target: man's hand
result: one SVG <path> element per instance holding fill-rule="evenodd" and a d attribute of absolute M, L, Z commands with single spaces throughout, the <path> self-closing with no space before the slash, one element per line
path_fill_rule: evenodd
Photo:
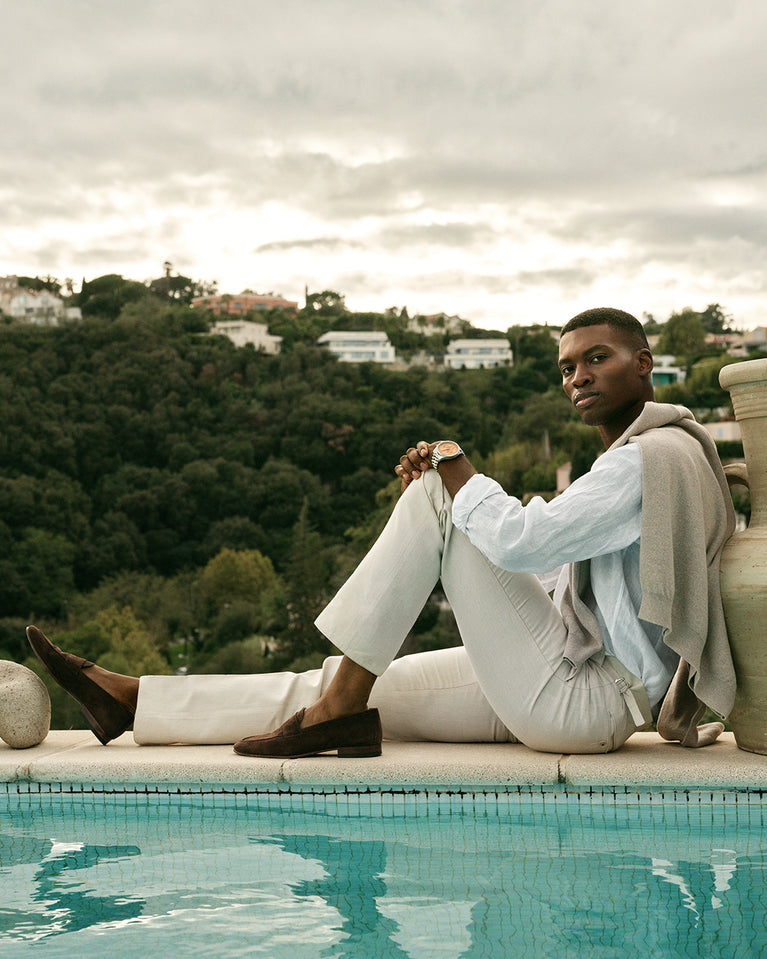
<path fill-rule="evenodd" d="M 415 447 L 409 449 L 400 459 L 399 465 L 395 469 L 395 473 L 401 478 L 401 493 L 411 484 L 410 483 L 421 478 L 422 474 L 431 468 L 431 457 L 435 448 L 440 441 L 429 443 L 420 440 Z M 457 458 L 442 461 L 439 465 L 440 476 L 444 485 L 451 497 L 455 496 L 462 487 L 477 472 L 464 454 Z"/>
<path fill-rule="evenodd" d="M 395 469 L 395 473 L 401 478 L 401 491 L 403 492 L 412 481 L 420 478 L 423 472 L 431 468 L 431 456 L 437 442 L 429 444 L 425 441 L 419 441 L 415 447 L 408 449 L 400 459 L 399 465 Z"/>

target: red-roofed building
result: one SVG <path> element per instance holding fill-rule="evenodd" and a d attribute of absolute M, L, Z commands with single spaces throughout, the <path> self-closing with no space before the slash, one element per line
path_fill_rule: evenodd
<path fill-rule="evenodd" d="M 277 308 L 292 311 L 298 311 L 298 303 L 273 294 L 257 294 L 247 291 L 236 295 L 228 294 L 219 294 L 197 297 L 192 300 L 192 306 L 205 308 L 217 315 L 233 315 L 242 316 L 254 311 L 264 311 Z"/>

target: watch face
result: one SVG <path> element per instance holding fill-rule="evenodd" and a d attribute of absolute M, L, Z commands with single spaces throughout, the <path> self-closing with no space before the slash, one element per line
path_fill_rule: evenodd
<path fill-rule="evenodd" d="M 460 448 L 457 443 L 450 441 L 443 442 L 440 442 L 435 449 L 444 457 L 449 457 L 454 456 L 458 453 Z"/>

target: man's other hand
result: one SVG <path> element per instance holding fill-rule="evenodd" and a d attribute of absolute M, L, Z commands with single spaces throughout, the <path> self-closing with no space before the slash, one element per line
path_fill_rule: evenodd
<path fill-rule="evenodd" d="M 400 459 L 399 465 L 395 467 L 395 473 L 401 478 L 401 491 L 403 492 L 412 481 L 420 478 L 423 472 L 431 468 L 431 456 L 437 442 L 429 444 L 425 441 L 419 441 L 416 446 L 409 449 Z"/>

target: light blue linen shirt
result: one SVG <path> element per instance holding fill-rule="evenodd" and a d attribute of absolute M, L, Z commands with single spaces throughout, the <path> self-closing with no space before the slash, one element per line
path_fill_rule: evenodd
<path fill-rule="evenodd" d="M 558 607 L 568 577 L 568 564 L 580 560 L 591 559 L 592 608 L 599 625 L 606 651 L 642 680 L 653 708 L 663 699 L 679 659 L 663 642 L 661 628 L 638 619 L 642 596 L 639 575 L 639 556 L 642 514 L 642 471 L 640 447 L 630 443 L 603 454 L 593 465 L 591 471 L 575 481 L 563 494 L 548 502 L 536 496 L 524 508 L 518 498 L 508 495 L 497 482 L 482 474 L 474 475 L 456 495 L 452 512 L 453 522 L 490 561 L 503 569 L 537 574 L 548 590 L 556 584 L 553 600 Z"/>

